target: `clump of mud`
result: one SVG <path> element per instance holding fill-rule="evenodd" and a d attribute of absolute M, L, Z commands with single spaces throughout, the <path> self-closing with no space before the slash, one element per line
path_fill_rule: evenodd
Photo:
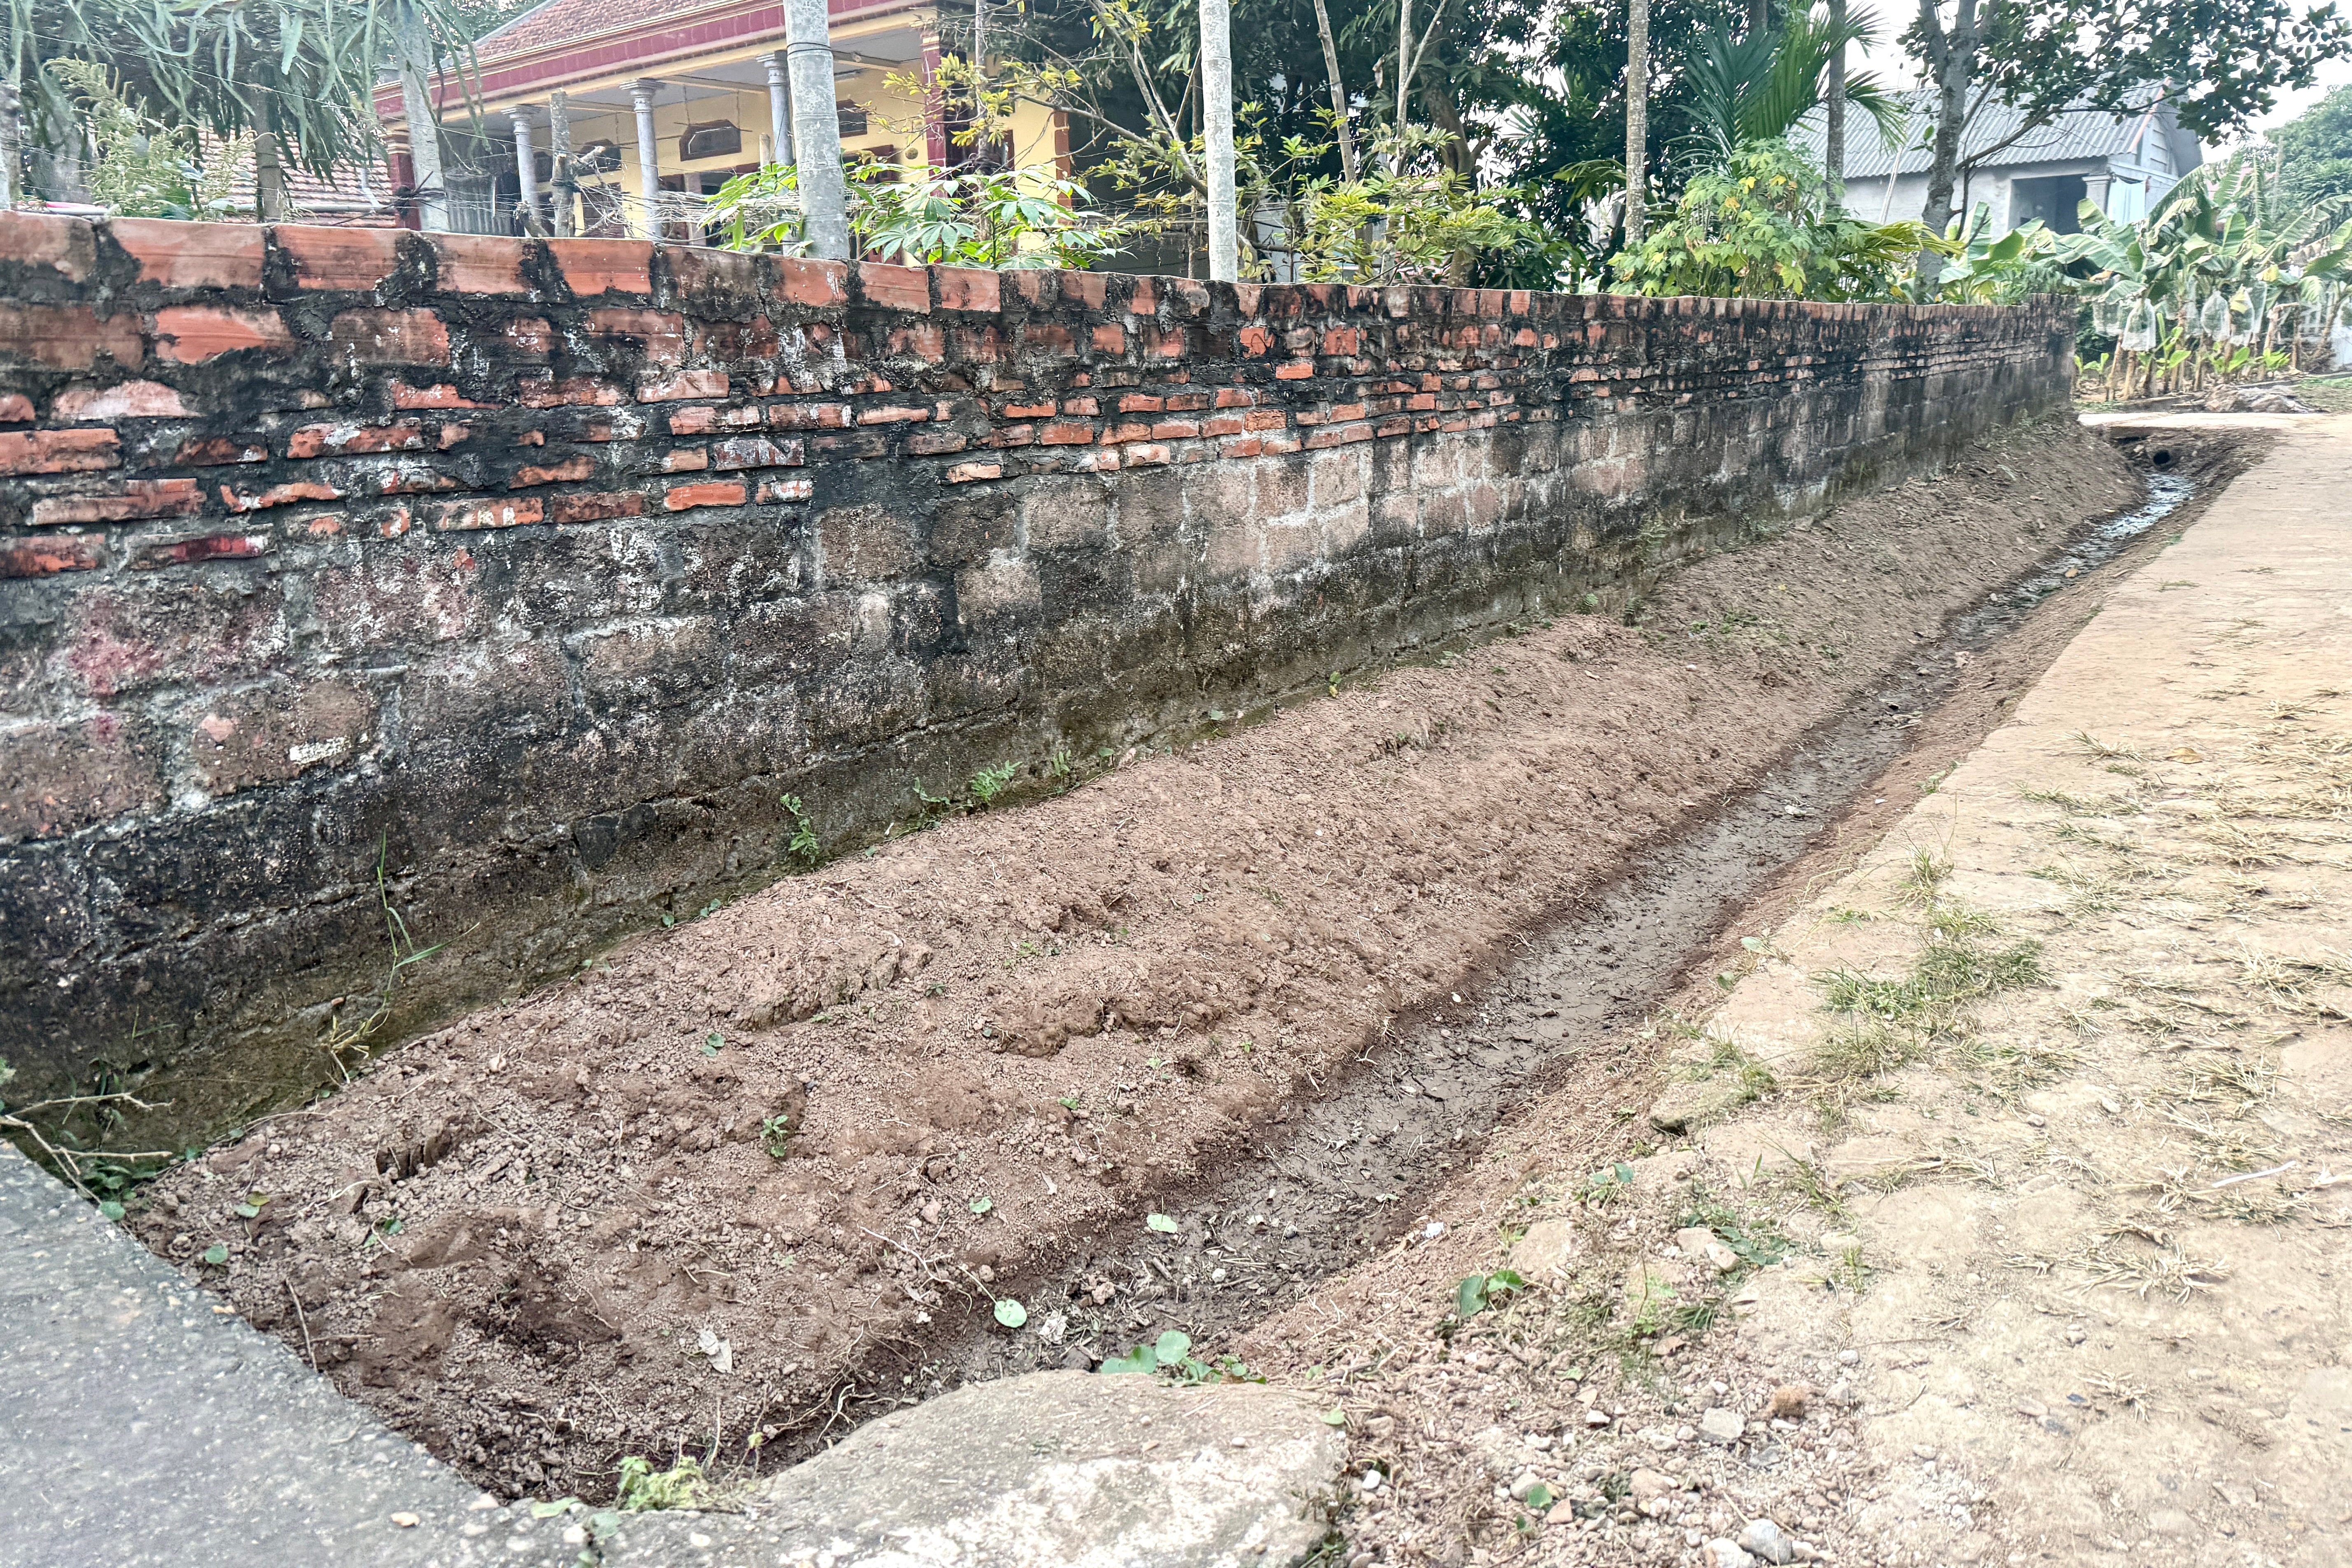
<path fill-rule="evenodd" d="M 572 979 L 410 1044 L 331 1100 L 278 1119 L 152 1187 L 139 1233 L 403 1428 L 492 1489 L 609 1496 L 621 1456 L 690 1453 L 755 1469 L 937 1385 L 941 1349 L 989 1330 L 996 1300 L 1023 1299 L 1030 1324 L 1006 1363 L 1085 1359 L 1044 1329 L 1174 1288 L 1065 1275 L 1068 1260 L 1166 1212 L 1312 1108 L 1365 1047 L 1475 995 L 1518 935 L 1588 899 L 1641 849 L 1703 819 L 1956 616 L 2140 489 L 2114 449 L 2064 423 L 2008 434 L 1952 467 L 1659 584 L 1632 624 L 1577 614 L 1314 702 L 1181 754 L 1152 755 L 1027 810 L 968 817 L 769 889 L 673 931 L 647 933 Z"/>

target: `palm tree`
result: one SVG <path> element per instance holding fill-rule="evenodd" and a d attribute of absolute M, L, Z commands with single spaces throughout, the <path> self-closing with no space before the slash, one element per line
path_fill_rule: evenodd
<path fill-rule="evenodd" d="M 117 71 L 126 98 L 147 115 L 170 126 L 202 126 L 226 138 L 250 132 L 255 141 L 257 199 L 264 222 L 284 216 L 284 165 L 289 155 L 320 178 L 374 153 L 382 140 L 372 97 L 412 11 L 446 53 L 467 56 L 464 32 L 448 0 L 84 0 L 70 5 L 6 0 L 6 83 L 37 105 L 34 133 L 54 137 L 72 123 L 72 108 L 45 66 L 58 58 L 95 61 Z"/>
<path fill-rule="evenodd" d="M 1792 11 L 1782 27 L 1738 33 L 1720 26 L 1700 36 L 1685 68 L 1692 128 L 1685 140 L 1707 163 L 1720 164 L 1743 142 L 1782 138 L 1830 95 L 1831 78 L 1849 45 L 1872 43 L 1875 35 L 1871 26 L 1828 11 Z M 1899 121 L 1901 107 L 1869 73 L 1862 73 L 1843 81 L 1843 98 L 1890 131 Z"/>

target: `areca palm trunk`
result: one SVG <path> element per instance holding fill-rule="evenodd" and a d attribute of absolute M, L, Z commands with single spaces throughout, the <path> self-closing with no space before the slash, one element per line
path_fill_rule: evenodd
<path fill-rule="evenodd" d="M 1625 234 L 1628 249 L 1641 246 L 1644 230 L 1649 9 L 1648 0 L 1629 0 L 1625 171 L 1626 178 Z"/>
<path fill-rule="evenodd" d="M 1832 201 L 1842 206 L 1844 195 L 1843 172 L 1846 153 L 1846 48 L 1841 42 L 1828 67 L 1824 111 L 1826 174 Z M 1847 0 L 1831 0 L 1830 17 L 1832 33 L 1842 34 L 1846 24 Z"/>
<path fill-rule="evenodd" d="M 283 165 L 274 128 L 275 121 L 269 88 L 257 86 L 250 90 L 251 115 L 256 168 L 256 193 L 259 221 L 266 223 L 284 222 L 287 209 Z"/>

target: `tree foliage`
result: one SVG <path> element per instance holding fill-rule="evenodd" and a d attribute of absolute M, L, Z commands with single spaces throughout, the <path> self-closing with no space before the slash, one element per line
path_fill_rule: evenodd
<path fill-rule="evenodd" d="M 1620 254 L 1613 263 L 1622 281 L 1635 291 L 1654 295 L 1705 295 L 1762 299 L 1848 300 L 1889 297 L 1906 263 L 1916 251 L 1942 243 L 1915 222 L 1867 225 L 1831 206 L 1823 175 L 1784 141 L 1743 142 L 1723 164 L 1697 174 L 1684 188 L 1668 220 L 1656 226 L 1639 249 Z"/>
<path fill-rule="evenodd" d="M 2290 204 L 2304 205 L 2337 195 L 2352 194 L 2352 85 L 2336 89 L 2296 119 L 2268 132 L 2268 139 L 2280 153 L 2279 184 L 2282 196 Z"/>

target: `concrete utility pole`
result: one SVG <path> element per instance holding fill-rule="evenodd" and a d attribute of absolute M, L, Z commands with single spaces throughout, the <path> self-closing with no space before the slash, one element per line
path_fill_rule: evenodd
<path fill-rule="evenodd" d="M 813 257 L 846 261 L 852 255 L 826 0 L 785 0 L 794 152 L 806 240 Z"/>
<path fill-rule="evenodd" d="M 17 204 L 18 95 L 16 89 L 9 84 L 0 82 L 0 211 L 13 210 Z"/>
<path fill-rule="evenodd" d="M 771 113 L 771 163 L 789 167 L 793 163 L 791 101 L 786 55 L 782 51 L 774 51 L 759 57 L 765 71 Z"/>
<path fill-rule="evenodd" d="M 639 192 L 642 204 L 641 237 L 655 239 L 660 238 L 660 191 L 658 167 L 658 149 L 654 113 L 654 97 L 659 84 L 647 79 L 633 82 L 629 89 L 634 110 L 640 171 Z"/>
<path fill-rule="evenodd" d="M 1211 280 L 1238 281 L 1239 247 L 1229 7 L 1228 0 L 1200 0 L 1201 52 L 1203 119 L 1207 157 L 1208 254 Z"/>
<path fill-rule="evenodd" d="M 1846 149 L 1846 47 L 1841 41 L 1828 66 L 1825 112 L 1825 158 L 1827 177 L 1832 202 L 1843 205 Z M 1848 0 L 1830 0 L 1830 25 L 1833 35 L 1842 33 L 1846 24 Z"/>
<path fill-rule="evenodd" d="M 448 205 L 443 174 L 437 121 L 428 87 L 433 71 L 431 43 L 422 13 L 415 4 L 403 5 L 399 60 L 404 119 L 406 126 L 415 188 L 418 195 L 420 227 L 426 232 L 446 232 L 449 226 Z"/>
<path fill-rule="evenodd" d="M 1648 83 L 1649 0 L 1629 0 L 1625 172 L 1626 175 L 1625 229 L 1627 249 L 1638 247 L 1643 242 L 1645 226 L 1646 123 Z"/>

